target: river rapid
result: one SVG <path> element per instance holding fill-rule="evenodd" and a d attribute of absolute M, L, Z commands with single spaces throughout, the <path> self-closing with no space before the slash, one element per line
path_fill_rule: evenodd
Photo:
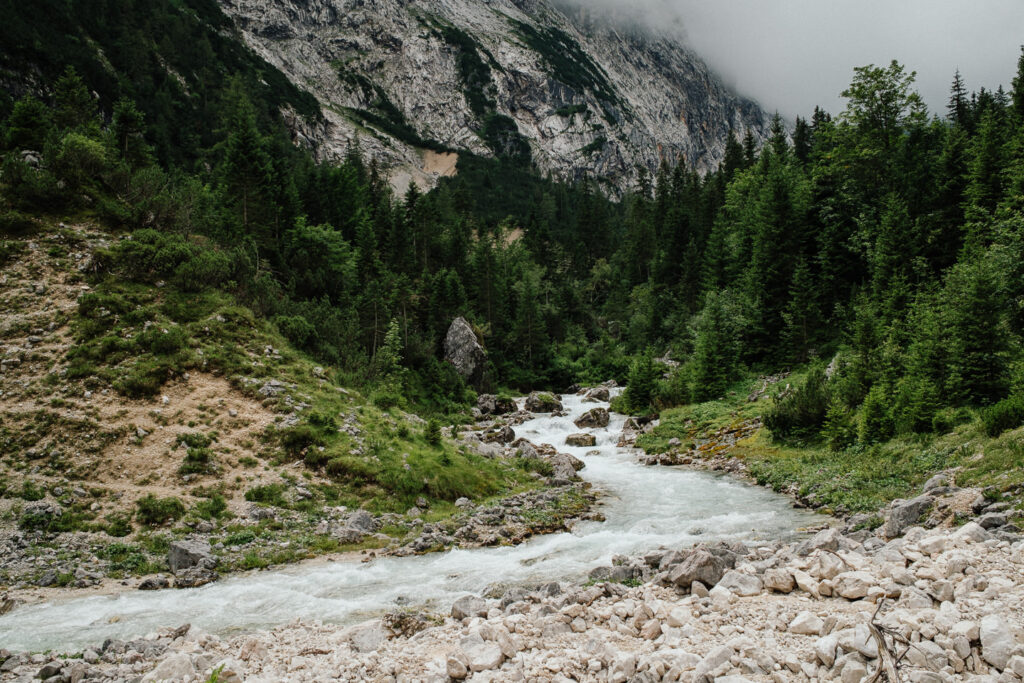
<path fill-rule="evenodd" d="M 613 414 L 608 428 L 579 430 L 572 421 L 594 405 L 572 395 L 562 397 L 566 417 L 539 416 L 515 428 L 516 435 L 538 444 L 547 443 L 580 458 L 587 465 L 579 474 L 600 492 L 605 522 L 581 522 L 570 532 L 536 537 L 519 546 L 447 551 L 421 556 L 380 558 L 368 563 L 350 562 L 313 563 L 231 577 L 196 589 L 130 592 L 24 606 L 0 618 L 0 646 L 13 650 L 46 650 L 73 651 L 102 643 L 105 638 L 131 639 L 161 627 L 187 623 L 221 634 L 271 627 L 298 619 L 351 624 L 399 607 L 446 609 L 456 598 L 467 593 L 479 593 L 492 586 L 528 585 L 560 580 L 578 580 L 594 567 L 610 564 L 614 554 L 637 554 L 661 546 L 676 547 L 717 540 L 749 542 L 790 538 L 805 527 L 826 521 L 822 516 L 795 509 L 789 499 L 762 488 L 721 475 L 678 468 L 648 467 L 636 463 L 634 451 L 615 447 L 626 418 Z M 565 446 L 566 435 L 583 431 L 595 434 L 597 447 L 577 448 Z"/>

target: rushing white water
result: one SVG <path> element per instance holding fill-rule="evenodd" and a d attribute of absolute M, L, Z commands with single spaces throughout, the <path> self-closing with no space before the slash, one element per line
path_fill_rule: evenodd
<path fill-rule="evenodd" d="M 549 443 L 582 459 L 587 466 L 580 474 L 604 494 L 602 510 L 608 521 L 579 523 L 572 532 L 541 536 L 519 546 L 443 552 L 415 557 L 378 559 L 369 563 L 333 563 L 306 565 L 236 576 L 197 589 L 126 593 L 27 606 L 0 617 L 0 646 L 13 650 L 40 649 L 76 650 L 112 638 L 137 637 L 160 626 L 173 626 L 187 622 L 213 632 L 226 633 L 272 626 L 298 619 L 351 624 L 400 605 L 444 607 L 463 593 L 479 593 L 492 584 L 535 584 L 547 581 L 579 578 L 596 565 L 609 564 L 614 554 L 634 554 L 661 546 L 676 547 L 709 540 L 751 540 L 784 538 L 823 518 L 795 509 L 782 495 L 723 476 L 677 468 L 647 467 L 637 464 L 630 450 L 615 448 L 625 418 L 614 415 L 608 428 L 587 430 L 597 437 L 597 448 L 573 448 L 564 445 L 566 435 L 580 431 L 571 421 L 593 406 L 573 395 L 563 397 L 567 417 L 539 417 L 516 428 L 516 434 L 538 444 Z"/>

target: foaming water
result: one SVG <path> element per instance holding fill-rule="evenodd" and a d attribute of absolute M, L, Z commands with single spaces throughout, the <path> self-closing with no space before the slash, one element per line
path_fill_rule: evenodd
<path fill-rule="evenodd" d="M 615 447 L 625 419 L 614 414 L 607 429 L 579 430 L 571 421 L 593 406 L 575 395 L 562 398 L 567 417 L 540 416 L 516 428 L 517 436 L 553 445 L 582 459 L 587 467 L 579 473 L 601 492 L 606 523 L 580 522 L 571 532 L 537 537 L 519 546 L 442 552 L 416 557 L 378 559 L 369 563 L 343 562 L 303 565 L 233 577 L 196 589 L 125 593 L 26 606 L 0 618 L 0 647 L 16 650 L 75 650 L 113 638 L 134 638 L 160 627 L 187 623 L 222 634 L 278 625 L 297 619 L 352 624 L 398 606 L 445 607 L 467 591 L 477 593 L 494 584 L 512 585 L 580 578 L 596 565 L 609 564 L 613 555 L 638 553 L 662 546 L 672 547 L 713 540 L 742 541 L 786 538 L 823 518 L 794 508 L 788 499 L 761 488 L 718 475 L 675 468 L 647 467 L 637 464 L 633 452 Z M 577 448 L 564 446 L 566 435 L 582 431 L 596 435 L 597 447 Z"/>

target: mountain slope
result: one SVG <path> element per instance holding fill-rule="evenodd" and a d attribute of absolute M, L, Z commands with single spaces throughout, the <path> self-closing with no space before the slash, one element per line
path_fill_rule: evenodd
<path fill-rule="evenodd" d="M 443 0 L 431 2 L 388 0 L 221 0 L 221 5 L 254 51 L 320 100 L 327 122 L 314 122 L 290 116 L 298 138 L 324 159 L 339 158 L 354 142 L 391 171 L 392 182 L 400 187 L 410 176 L 428 184 L 451 169 L 453 158 L 438 155 L 452 150 L 524 159 L 528 153 L 539 169 L 567 179 L 598 177 L 612 189 L 624 189 L 636 179 L 639 166 L 654 171 L 662 159 L 683 160 L 699 171 L 713 170 L 722 159 L 729 129 L 764 140 L 769 118 L 756 104 L 733 95 L 696 56 L 674 40 L 622 29 L 601 21 L 588 21 L 583 12 L 564 12 L 544 0 Z"/>

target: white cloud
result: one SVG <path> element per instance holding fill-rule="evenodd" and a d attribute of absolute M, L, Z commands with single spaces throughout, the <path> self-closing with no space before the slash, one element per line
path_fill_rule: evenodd
<path fill-rule="evenodd" d="M 685 31 L 685 40 L 722 78 L 742 94 L 754 98 L 768 110 L 778 110 L 786 116 L 809 115 L 816 104 L 836 113 L 845 106 L 840 94 L 850 82 L 854 67 L 871 63 L 884 65 L 894 58 L 918 74 L 917 87 L 933 112 L 944 113 L 953 74 L 959 68 L 969 90 L 1010 86 L 1024 38 L 1024 0 L 563 0 L 589 8 L 612 8 L 618 16 L 630 16 L 659 29 L 674 25 Z"/>

